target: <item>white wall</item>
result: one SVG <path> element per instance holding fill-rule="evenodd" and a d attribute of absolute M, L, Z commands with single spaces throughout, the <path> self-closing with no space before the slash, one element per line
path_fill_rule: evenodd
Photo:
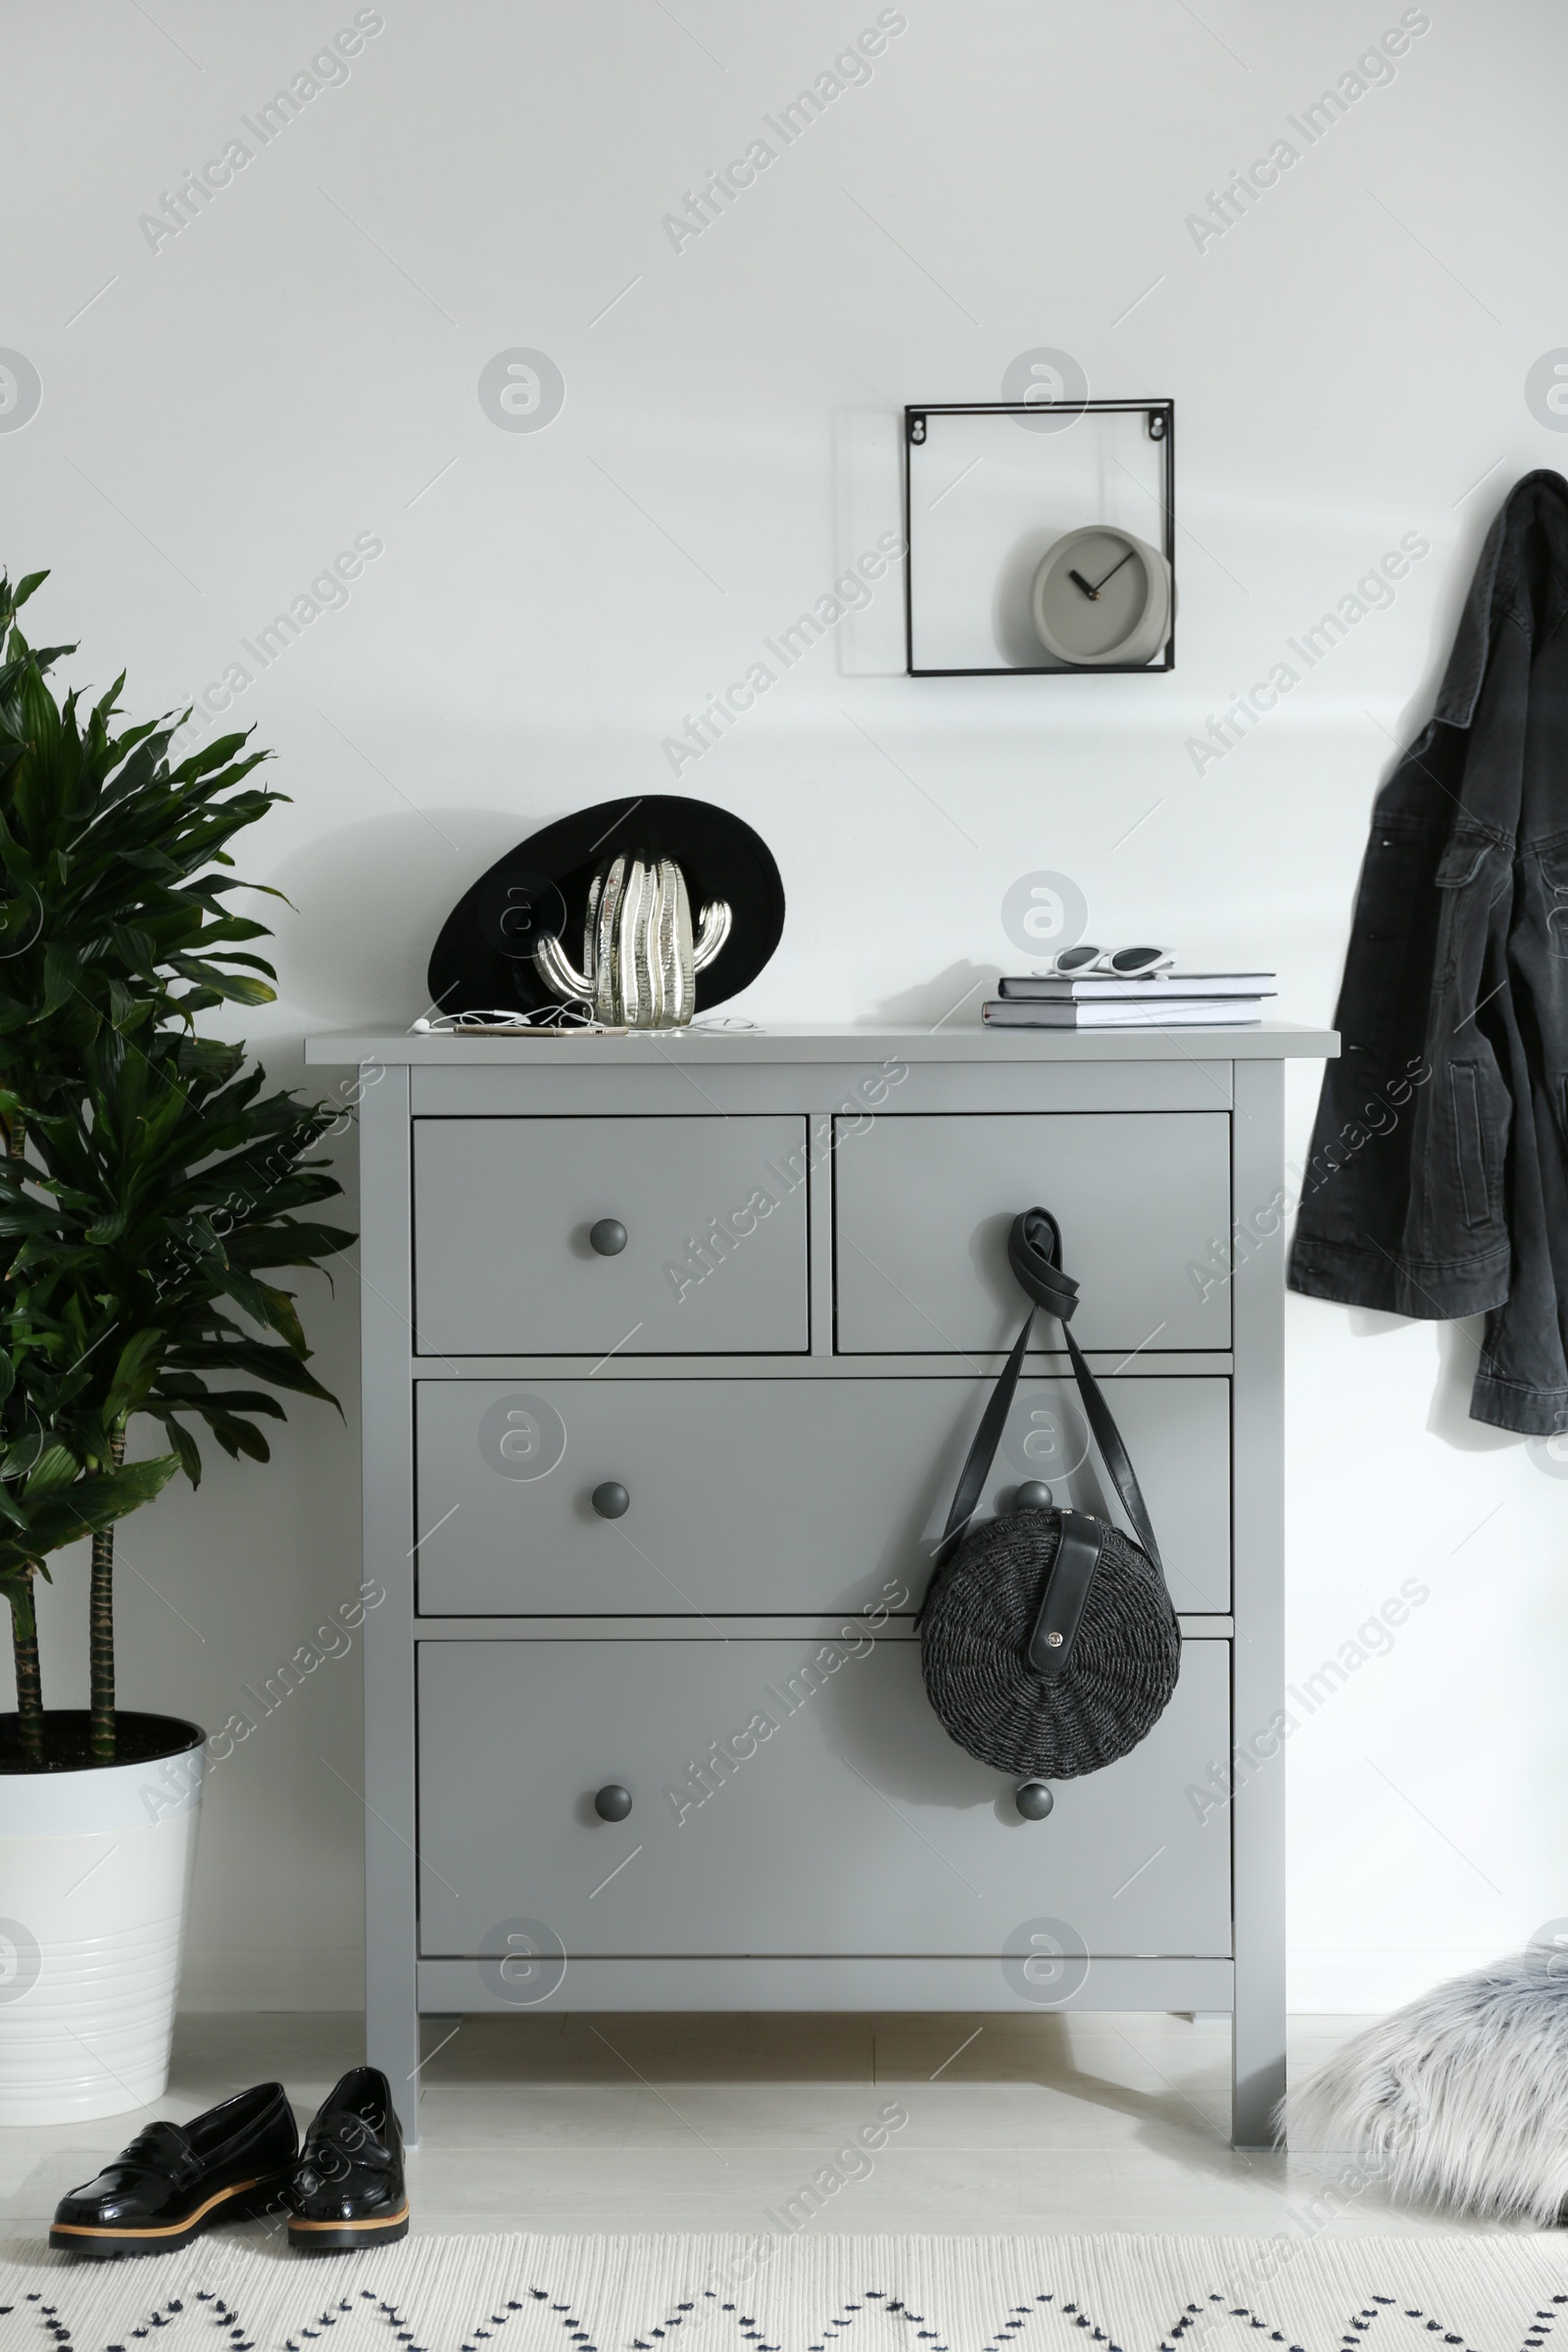
<path fill-rule="evenodd" d="M 1278 962 L 1284 1014 L 1330 1014 L 1369 802 L 1396 745 L 1425 716 L 1481 537 L 1507 482 L 1568 450 L 1526 402 L 1526 371 L 1568 338 L 1560 264 L 1568 22 L 1544 0 L 1430 0 L 1429 28 L 1313 147 L 1285 125 L 1401 18 L 1399 0 L 1119 4 L 906 0 L 907 28 L 714 225 L 676 252 L 661 219 L 878 17 L 875 1 L 580 0 L 570 8 L 379 0 L 384 30 L 178 234 L 152 242 L 138 220 L 356 16 L 353 1 L 90 0 L 47 11 L 5 7 L 7 289 L 0 337 L 39 372 L 38 414 L 0 439 L 0 552 L 15 571 L 53 565 L 34 624 L 149 711 L 195 696 L 361 532 L 385 543 L 352 589 L 236 699 L 292 799 L 244 849 L 244 871 L 279 885 L 280 1004 L 250 1026 L 275 1075 L 297 1077 L 305 1030 L 419 1013 L 427 948 L 462 886 L 533 825 L 597 798 L 676 788 L 661 744 L 897 514 L 891 418 L 905 400 L 996 399 L 1008 362 L 1040 345 L 1074 354 L 1098 395 L 1172 395 L 1178 404 L 1180 667 L 1164 679 L 904 681 L 895 590 L 795 667 L 678 785 L 737 808 L 774 845 L 791 901 L 784 947 L 743 1007 L 759 1018 L 933 1018 L 1013 955 L 1000 922 L 1008 884 L 1039 867 L 1074 876 L 1102 940 L 1170 940 L 1190 961 Z M 1470 1336 L 1291 1301 L 1291 1661 L 1299 1680 L 1413 1574 L 1431 1596 L 1291 1741 L 1293 1999 L 1298 2007 L 1382 2005 L 1566 1911 L 1563 1526 L 1568 1494 L 1533 1448 L 1465 1421 Z M 222 1461 L 126 1531 L 121 1603 L 123 1698 L 219 1722 L 357 1583 L 353 1279 L 306 1299 L 324 1367 L 350 1413 L 297 1412 L 270 1472 Z M 190 1988 L 209 2004 L 351 2003 L 358 1985 L 357 1665 L 328 1662 L 217 1776 L 203 1840 Z M 1432 551 L 1240 747 L 1197 772 L 1185 743 L 1409 531 Z M 500 431 L 476 397 L 485 364 L 514 346 L 544 350 L 564 376 L 565 406 L 545 430 Z M 1282 135 L 1304 152 L 1242 220 L 1200 245 L 1186 216 Z M 52 1699 L 80 1697 L 83 1564 L 67 1558 L 45 1618 Z M 1292 1077 L 1293 1151 L 1303 1145 L 1316 1078 Z"/>

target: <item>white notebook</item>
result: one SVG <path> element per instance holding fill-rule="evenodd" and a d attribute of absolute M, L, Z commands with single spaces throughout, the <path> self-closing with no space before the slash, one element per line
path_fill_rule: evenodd
<path fill-rule="evenodd" d="M 1261 1017 L 1261 1002 L 1255 998 L 1160 998 L 1129 1001 L 1121 998 L 1079 1003 L 1002 999 L 987 1002 L 982 1008 L 984 1025 L 1061 1029 L 1164 1028 L 1179 1026 L 1232 1026 L 1257 1022 Z"/>

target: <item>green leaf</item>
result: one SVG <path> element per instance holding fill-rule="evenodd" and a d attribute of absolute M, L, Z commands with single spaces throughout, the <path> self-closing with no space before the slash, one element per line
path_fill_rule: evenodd
<path fill-rule="evenodd" d="M 199 1487 L 202 1473 L 201 1457 L 194 1440 L 179 1420 L 170 1413 L 163 1413 L 158 1416 L 178 1458 L 180 1468 L 193 1488 Z"/>
<path fill-rule="evenodd" d="M 105 1419 L 111 1422 L 122 1420 L 139 1406 L 156 1377 L 159 1351 L 165 1336 L 161 1328 L 149 1327 L 138 1331 L 120 1351 L 103 1408 Z"/>
<path fill-rule="evenodd" d="M 51 1494 L 29 1509 L 26 1530 L 9 1538 L 0 1532 L 0 1574 L 41 1559 L 47 1553 L 98 1532 L 154 1498 L 179 1468 L 174 1454 L 168 1454 L 126 1466 L 117 1473 L 90 1474 Z"/>
<path fill-rule="evenodd" d="M 68 1446 L 58 1443 L 45 1447 L 23 1490 L 23 1501 L 29 1503 L 47 1496 L 68 1484 L 77 1475 L 80 1466 Z"/>

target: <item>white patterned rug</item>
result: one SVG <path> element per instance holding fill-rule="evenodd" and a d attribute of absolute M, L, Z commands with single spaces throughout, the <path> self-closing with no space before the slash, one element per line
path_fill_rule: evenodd
<path fill-rule="evenodd" d="M 59 2257 L 0 2267 L 0 2352 L 1243 2352 L 1273 2344 L 1298 2352 L 1568 2352 L 1568 2238 L 1449 2234 L 1392 2238 L 998 2237 L 483 2236 L 416 2238 L 377 2253 L 311 2260 L 210 2238 L 179 2255 L 80 2266 Z"/>

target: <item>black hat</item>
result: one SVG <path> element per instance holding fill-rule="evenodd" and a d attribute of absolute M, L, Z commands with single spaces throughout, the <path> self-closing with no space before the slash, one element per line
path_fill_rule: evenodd
<path fill-rule="evenodd" d="M 685 877 L 695 925 L 706 904 L 727 901 L 734 918 L 724 946 L 696 979 L 696 1009 L 707 1010 L 745 989 L 769 961 L 782 934 L 786 902 L 778 867 L 762 839 L 739 817 L 710 804 L 672 795 L 606 802 L 568 815 L 531 836 L 498 861 L 464 895 L 444 924 L 427 967 L 431 1003 L 445 1013 L 510 1008 L 524 1012 L 559 1003 L 533 964 L 533 950 L 546 936 L 559 936 L 571 962 L 580 963 L 589 886 L 616 856 L 675 861 Z"/>

